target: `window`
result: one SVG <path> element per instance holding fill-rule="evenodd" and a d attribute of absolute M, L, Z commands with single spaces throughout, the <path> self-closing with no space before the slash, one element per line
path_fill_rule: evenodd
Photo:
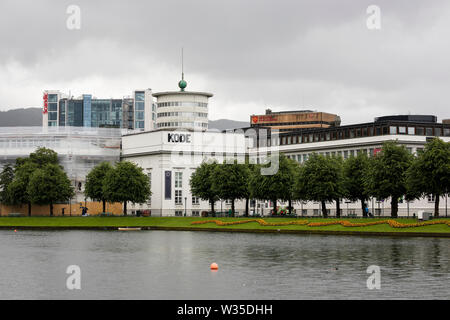
<path fill-rule="evenodd" d="M 406 127 L 401 126 L 399 127 L 398 128 L 398 133 L 401 134 L 406 134 Z"/>
<path fill-rule="evenodd" d="M 181 205 L 183 204 L 182 195 L 182 190 L 175 190 L 175 204 L 177 205 Z"/>
<path fill-rule="evenodd" d="M 426 128 L 426 136 L 433 136 L 433 128 Z"/>
<path fill-rule="evenodd" d="M 445 128 L 443 131 L 444 132 L 444 136 L 450 136 L 450 129 Z"/>
<path fill-rule="evenodd" d="M 435 196 L 433 195 L 429 195 L 427 196 L 428 202 L 435 202 Z"/>
<path fill-rule="evenodd" d="M 199 198 L 194 196 L 192 196 L 192 205 L 199 205 L 200 201 L 199 203 Z"/>
<path fill-rule="evenodd" d="M 436 128 L 434 129 L 435 131 L 435 136 L 441 136 L 441 128 Z"/>
<path fill-rule="evenodd" d="M 419 135 L 424 135 L 425 132 L 423 127 L 417 127 L 416 130 L 416 134 Z"/>
<path fill-rule="evenodd" d="M 181 172 L 175 172 L 175 188 L 182 188 L 182 181 L 183 173 Z"/>
<path fill-rule="evenodd" d="M 415 135 L 415 127 L 408 127 L 408 135 Z"/>
<path fill-rule="evenodd" d="M 397 127 L 395 126 L 390 126 L 389 131 L 390 134 L 397 134 Z"/>
<path fill-rule="evenodd" d="M 199 211 L 192 211 L 192 216 L 197 217 L 201 214 L 200 213 Z"/>
<path fill-rule="evenodd" d="M 183 217 L 183 211 L 179 210 L 176 210 L 175 212 L 175 216 L 181 217 L 182 215 Z"/>

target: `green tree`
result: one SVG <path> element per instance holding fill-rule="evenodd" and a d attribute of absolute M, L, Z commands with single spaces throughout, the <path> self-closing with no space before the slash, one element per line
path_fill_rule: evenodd
<path fill-rule="evenodd" d="M 364 182 L 366 176 L 368 172 L 369 164 L 369 158 L 366 153 L 360 152 L 356 157 L 352 156 L 344 161 L 343 169 L 344 177 L 344 182 L 346 193 L 345 197 L 352 201 L 361 201 L 361 206 L 363 218 L 367 216 L 366 209 L 369 198 L 369 194 Z"/>
<path fill-rule="evenodd" d="M 50 149 L 43 147 L 39 147 L 35 152 L 31 153 L 28 159 L 32 162 L 38 166 L 36 167 L 42 168 L 48 164 L 57 164 L 59 163 L 58 158 L 58 154 L 54 151 Z"/>
<path fill-rule="evenodd" d="M 250 184 L 250 193 L 252 198 L 263 200 L 268 200 L 272 201 L 273 207 L 273 212 L 277 214 L 277 201 L 280 200 L 292 202 L 294 187 L 295 178 L 294 180 L 295 172 L 293 162 L 281 153 L 278 159 L 278 169 L 275 174 L 265 175 L 261 174 L 261 169 L 272 164 L 267 164 L 255 166 L 255 170 L 253 170 L 249 180 Z"/>
<path fill-rule="evenodd" d="M 218 164 L 215 162 L 209 163 L 205 161 L 196 169 L 191 176 L 190 181 L 191 194 L 200 198 L 205 201 L 209 201 L 211 206 L 211 213 L 214 214 L 215 212 L 214 203 L 220 198 L 216 192 L 213 187 L 214 177 L 214 172 Z"/>
<path fill-rule="evenodd" d="M 42 148 L 37 148 L 35 152 L 31 153 L 29 157 L 16 159 L 16 163 L 14 169 L 14 179 L 9 185 L 8 192 L 10 195 L 12 204 L 28 204 L 28 215 L 31 216 L 32 201 L 31 196 L 28 191 L 29 182 L 32 174 L 38 169 L 42 169 L 46 164 L 58 164 L 58 158 L 57 153 L 50 149 L 41 147 Z"/>
<path fill-rule="evenodd" d="M 249 169 L 246 164 L 236 164 L 238 163 L 228 164 L 224 162 L 223 164 L 215 166 L 212 176 L 212 188 L 214 192 L 220 199 L 227 200 L 231 200 L 231 206 L 232 214 L 235 215 L 235 200 L 248 199 L 248 187 Z"/>
<path fill-rule="evenodd" d="M 110 163 L 106 162 L 102 162 L 93 168 L 89 173 L 86 178 L 85 189 L 85 195 L 95 201 L 101 201 L 103 206 L 103 212 L 107 211 L 106 210 L 106 205 L 107 199 L 104 190 L 105 180 L 107 175 L 110 171 L 114 169 Z"/>
<path fill-rule="evenodd" d="M 368 192 L 379 199 L 386 199 L 391 197 L 391 218 L 397 218 L 398 214 L 398 205 L 399 199 L 407 193 L 406 182 L 407 171 L 412 161 L 412 156 L 404 146 L 400 146 L 395 142 L 390 141 L 384 143 L 381 153 L 378 153 L 370 162 L 368 173 L 364 182 Z"/>
<path fill-rule="evenodd" d="M 7 205 L 12 204 L 12 198 L 10 193 L 9 186 L 12 182 L 14 178 L 14 170 L 11 164 L 6 164 L 8 165 L 5 165 L 1 173 L 0 174 L 0 203 Z"/>
<path fill-rule="evenodd" d="M 31 175 L 27 189 L 28 194 L 32 203 L 42 205 L 50 204 L 50 216 L 53 216 L 53 205 L 58 202 L 64 202 L 73 197 L 74 191 L 70 181 L 61 166 L 52 163 L 48 163 L 41 168 L 37 168 Z"/>
<path fill-rule="evenodd" d="M 342 170 L 338 160 L 331 157 L 327 157 L 313 153 L 310 158 L 306 161 L 302 170 L 301 179 L 302 180 L 300 190 L 305 195 L 308 200 L 321 202 L 323 216 L 327 217 L 328 215 L 326 207 L 326 202 L 336 201 L 340 204 L 339 200 L 343 193 L 342 188 Z"/>
<path fill-rule="evenodd" d="M 450 143 L 446 143 L 439 138 L 435 138 L 426 144 L 424 149 L 413 161 L 407 172 L 407 185 L 408 193 L 413 195 L 417 198 L 432 194 L 435 199 L 435 217 L 439 217 L 439 200 L 442 195 L 449 193 L 450 189 Z"/>
<path fill-rule="evenodd" d="M 127 215 L 127 202 L 138 203 L 143 203 L 147 201 L 151 195 L 149 179 L 147 175 L 143 173 L 143 169 L 132 162 L 126 161 L 117 163 L 114 169 L 107 172 L 103 188 L 103 192 L 107 201 L 112 202 L 123 202 L 124 215 Z"/>
<path fill-rule="evenodd" d="M 19 205 L 23 204 L 27 204 L 28 208 L 28 216 L 31 216 L 32 201 L 29 193 L 28 192 L 28 187 L 31 176 L 38 168 L 36 164 L 32 162 L 27 159 L 22 159 L 20 158 L 16 160 L 16 164 L 14 170 L 14 177 L 13 181 L 9 184 L 8 191 L 10 195 L 12 204 Z"/>

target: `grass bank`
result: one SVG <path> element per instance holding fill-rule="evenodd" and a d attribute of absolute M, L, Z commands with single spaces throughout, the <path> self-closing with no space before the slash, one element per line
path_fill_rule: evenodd
<path fill-rule="evenodd" d="M 343 234 L 393 235 L 446 236 L 450 237 L 450 226 L 443 224 L 417 227 L 399 228 L 394 228 L 386 224 L 376 225 L 361 227 L 347 227 L 340 225 L 334 225 L 313 227 L 305 225 L 263 226 L 256 222 L 242 224 L 223 226 L 219 226 L 214 223 L 210 223 L 197 225 L 192 225 L 193 221 L 218 220 L 226 222 L 241 221 L 245 218 L 212 218 L 190 217 L 16 217 L 2 217 L 0 220 L 0 228 L 5 229 L 15 228 L 20 229 L 38 228 L 57 229 L 112 229 L 120 227 L 141 227 L 145 229 L 178 230 L 227 231 L 258 232 L 316 233 Z M 285 223 L 290 221 L 329 222 L 338 219 L 308 218 L 295 219 L 285 218 L 263 218 L 267 223 Z M 373 222 L 380 219 L 349 219 L 343 218 L 343 220 L 355 223 L 360 223 Z M 417 223 L 416 219 L 396 219 L 398 223 L 408 224 Z M 441 218 L 440 220 L 450 221 L 450 219 Z M 383 220 L 390 219 L 385 217 Z"/>

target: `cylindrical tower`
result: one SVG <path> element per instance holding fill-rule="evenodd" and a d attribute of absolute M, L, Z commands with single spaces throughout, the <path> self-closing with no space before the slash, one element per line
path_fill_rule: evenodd
<path fill-rule="evenodd" d="M 157 129 L 167 129 L 171 130 L 176 129 L 186 129 L 207 131 L 208 127 L 208 99 L 214 95 L 210 93 L 185 91 L 187 84 L 183 77 L 179 84 L 180 91 L 154 93 L 153 96 L 157 98 Z"/>

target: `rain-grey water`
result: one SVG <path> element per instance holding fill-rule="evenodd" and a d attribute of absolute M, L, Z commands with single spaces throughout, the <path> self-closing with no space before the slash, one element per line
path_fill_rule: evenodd
<path fill-rule="evenodd" d="M 0 299 L 348 299 L 450 299 L 450 239 L 440 238 L 405 238 L 304 235 L 215 233 L 209 232 L 144 231 L 138 232 L 100 231 L 14 231 L 2 230 L 0 234 Z M 69 290 L 66 285 L 67 278 L 71 276 L 65 272 L 70 265 L 78 265 L 81 271 L 81 290 Z M 366 280 L 372 275 L 366 272 L 370 265 L 379 266 L 381 271 L 381 288 L 368 290 Z M 219 269 L 216 273 L 209 269 L 212 262 L 219 264 Z"/>

